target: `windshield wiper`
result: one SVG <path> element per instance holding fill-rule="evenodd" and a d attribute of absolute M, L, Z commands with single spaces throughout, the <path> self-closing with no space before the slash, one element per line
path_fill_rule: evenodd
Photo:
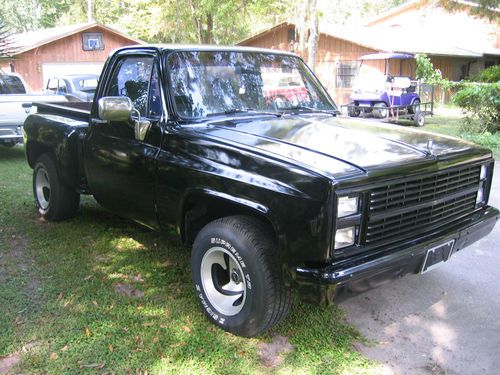
<path fill-rule="evenodd" d="M 228 115 L 231 114 L 235 114 L 242 113 L 254 115 L 269 115 L 278 117 L 282 117 L 283 113 L 276 112 L 260 111 L 256 110 L 252 108 L 232 108 L 234 109 L 229 109 L 224 111 L 224 112 L 211 113 L 206 116 L 215 116 L 224 114 Z"/>
<path fill-rule="evenodd" d="M 341 113 L 337 110 L 323 110 L 307 106 L 301 105 L 297 105 L 295 106 L 283 108 L 280 108 L 280 110 L 286 111 L 301 110 L 305 110 L 316 113 L 321 113 L 328 114 L 334 116 Z"/>

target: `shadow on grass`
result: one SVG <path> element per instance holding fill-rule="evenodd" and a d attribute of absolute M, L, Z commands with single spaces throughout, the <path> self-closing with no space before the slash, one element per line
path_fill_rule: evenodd
<path fill-rule="evenodd" d="M 25 157 L 24 146 L 20 145 L 17 145 L 13 147 L 6 147 L 2 145 L 0 145 L 0 164 L 2 160 L 7 160 L 24 159 Z"/>
<path fill-rule="evenodd" d="M 32 341 L 38 344 L 24 354 L 20 369 L 24 372 L 75 373 L 113 370 L 118 373 L 136 372 L 145 370 L 157 373 L 258 373 L 268 371 L 260 362 L 258 355 L 258 344 L 276 334 L 287 336 L 295 349 L 287 358 L 279 371 L 338 372 L 346 369 L 366 367 L 366 361 L 351 350 L 350 342 L 358 337 L 354 329 L 342 323 L 342 315 L 338 309 L 296 304 L 287 320 L 271 333 L 254 339 L 236 337 L 213 326 L 205 317 L 195 297 L 190 274 L 190 250 L 173 239 L 174 233 L 159 234 L 106 212 L 90 199 L 84 198 L 81 210 L 75 219 L 60 223 L 49 223 L 36 218 L 29 218 L 33 224 L 26 226 L 30 239 L 30 250 L 35 258 L 37 277 L 41 281 L 40 294 L 43 305 L 38 313 L 26 313 L 22 336 L 25 342 Z M 136 292 L 123 294 L 123 290 Z"/>

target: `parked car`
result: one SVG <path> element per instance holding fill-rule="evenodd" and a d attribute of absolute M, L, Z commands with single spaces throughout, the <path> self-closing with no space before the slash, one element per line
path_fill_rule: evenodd
<path fill-rule="evenodd" d="M 24 121 L 32 109 L 31 108 L 31 102 L 35 101 L 40 102 L 62 102 L 67 100 L 63 98 L 56 98 L 52 96 L 39 94 L 30 94 L 27 86 L 23 79 L 17 74 L 0 72 L 0 144 L 7 147 L 12 147 L 18 143 L 22 143 L 23 138 L 22 127 Z"/>
<path fill-rule="evenodd" d="M 360 115 L 361 111 L 372 112 L 374 117 L 379 118 L 383 118 L 387 117 L 387 107 L 405 107 L 409 113 L 413 113 L 419 110 L 420 98 L 416 90 L 416 81 L 412 81 L 410 77 L 402 76 L 393 76 L 388 74 L 390 61 L 412 59 L 413 55 L 408 54 L 390 53 L 377 53 L 365 55 L 359 58 L 361 64 L 353 83 L 353 92 L 350 98 L 350 105 L 348 113 L 351 117 L 356 117 Z M 371 69 L 364 64 L 365 61 L 373 61 L 376 60 L 385 60 L 385 73 L 383 74 L 375 69 Z"/>
<path fill-rule="evenodd" d="M 69 75 L 50 78 L 47 82 L 45 90 L 46 92 L 58 95 L 63 95 L 69 102 L 91 102 L 92 100 L 98 83 L 99 75 L 93 74 L 77 74 L 73 75 Z"/>
<path fill-rule="evenodd" d="M 253 336 L 267 330 L 284 319 L 290 307 L 292 289 L 308 301 L 323 302 L 346 290 L 359 291 L 409 273 L 423 273 L 449 261 L 451 256 L 488 234 L 495 225 L 500 212 L 487 204 L 494 166 L 492 151 L 458 139 L 338 117 L 337 107 L 301 58 L 287 52 L 239 47 L 214 47 L 158 45 L 123 47 L 108 58 L 93 100 L 77 109 L 43 104 L 25 121 L 27 161 L 33 170 L 33 191 L 38 212 L 47 220 L 55 221 L 73 218 L 78 208 L 81 194 L 92 194 L 99 203 L 115 212 L 159 231 L 174 227 L 184 243 L 192 245 L 191 266 L 195 294 L 209 320 L 233 334 Z M 289 107 L 267 102 L 265 74 L 291 72 L 302 77 L 309 95 Z"/>

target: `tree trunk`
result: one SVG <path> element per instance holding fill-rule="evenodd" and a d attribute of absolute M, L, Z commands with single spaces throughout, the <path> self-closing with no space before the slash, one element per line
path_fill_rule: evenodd
<path fill-rule="evenodd" d="M 214 44 L 213 35 L 213 16 L 211 13 L 207 13 L 207 24 L 206 39 L 206 43 L 209 44 Z"/>
<path fill-rule="evenodd" d="M 308 52 L 308 64 L 314 72 L 316 67 L 317 50 L 319 38 L 319 31 L 317 5 L 317 0 L 310 0 L 310 22 L 309 29 Z"/>

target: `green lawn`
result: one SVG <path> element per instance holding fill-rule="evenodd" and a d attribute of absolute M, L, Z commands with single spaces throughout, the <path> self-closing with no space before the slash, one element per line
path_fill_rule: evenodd
<path fill-rule="evenodd" d="M 67 222 L 51 223 L 41 220 L 35 211 L 31 189 L 31 172 L 25 160 L 22 147 L 0 148 L 0 366 L 3 358 L 16 352 L 21 361 L 13 371 L 23 373 L 190 373 L 221 374 L 290 373 L 380 373 L 381 368 L 365 359 L 353 349 L 352 342 L 362 339 L 354 328 L 344 322 L 342 311 L 337 307 L 319 307 L 296 303 L 287 319 L 271 333 L 254 339 L 239 338 L 214 327 L 203 315 L 194 294 L 189 269 L 189 250 L 175 242 L 171 233 L 157 233 L 103 211 L 91 198 L 85 197 L 77 217 Z M 286 337 L 295 349 L 286 355 L 282 364 L 273 368 L 266 367 L 259 355 L 259 350 L 273 339 L 274 334 Z"/>
<path fill-rule="evenodd" d="M 433 116 L 426 116 L 426 123 L 422 130 L 438 133 L 461 138 L 484 146 L 492 150 L 496 160 L 500 160 L 500 133 L 481 135 L 461 132 L 460 128 L 460 124 L 462 120 L 462 117 L 457 110 L 451 110 L 437 110 L 437 114 Z"/>

